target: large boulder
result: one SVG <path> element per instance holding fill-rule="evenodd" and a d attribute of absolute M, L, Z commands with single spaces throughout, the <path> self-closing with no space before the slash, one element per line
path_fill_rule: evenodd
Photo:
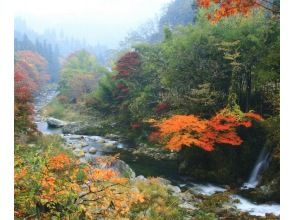
<path fill-rule="evenodd" d="M 94 154 L 98 151 L 97 150 L 95 147 L 91 147 L 89 150 L 89 153 Z"/>
<path fill-rule="evenodd" d="M 280 179 L 281 178 L 277 177 L 268 182 L 263 185 L 259 185 L 255 188 L 246 189 L 242 189 L 239 193 L 241 195 L 257 203 L 273 202 L 280 203 Z"/>
<path fill-rule="evenodd" d="M 49 127 L 54 128 L 59 128 L 64 127 L 67 123 L 61 120 L 51 117 L 50 116 L 47 120 L 47 123 Z"/>
<path fill-rule="evenodd" d="M 109 156 L 102 156 L 98 157 L 92 165 L 100 169 L 111 169 L 115 171 L 121 175 L 121 176 L 133 179 L 136 177 L 135 172 L 131 169 L 129 165 L 123 161 L 118 159 L 114 160 L 109 163 L 110 162 L 103 162 L 104 161 L 108 161 Z M 99 162 L 100 160 L 101 162 Z"/>
<path fill-rule="evenodd" d="M 134 179 L 136 177 L 135 173 L 130 167 L 128 164 L 121 160 L 116 160 L 112 165 L 112 169 L 113 169 L 119 172 L 122 176 L 127 177 L 131 179 Z"/>
<path fill-rule="evenodd" d="M 62 129 L 62 133 L 67 134 L 72 134 L 89 135 L 96 135 L 100 133 L 101 133 L 102 128 L 101 125 L 97 124 L 90 124 L 83 122 L 73 122 L 66 124 Z"/>
<path fill-rule="evenodd" d="M 69 123 L 64 126 L 63 125 L 62 132 L 65 134 L 77 134 L 82 128 L 83 127 L 81 123 L 77 122 L 72 122 L 70 123 Z"/>

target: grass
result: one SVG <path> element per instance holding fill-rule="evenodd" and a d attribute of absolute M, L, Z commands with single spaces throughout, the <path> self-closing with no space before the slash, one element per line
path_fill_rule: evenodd
<path fill-rule="evenodd" d="M 83 114 L 81 114 L 81 110 L 77 105 L 71 104 L 64 104 L 60 102 L 56 97 L 53 101 L 43 108 L 41 114 L 46 117 L 52 117 L 57 118 L 61 120 L 68 121 L 81 121 L 85 119 L 86 121 L 86 116 Z"/>

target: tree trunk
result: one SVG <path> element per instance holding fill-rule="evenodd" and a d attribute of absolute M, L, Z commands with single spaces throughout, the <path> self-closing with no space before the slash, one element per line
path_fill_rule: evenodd
<path fill-rule="evenodd" d="M 251 81 L 252 81 L 251 76 L 251 70 L 250 70 L 246 72 L 246 104 L 245 111 L 248 112 L 250 107 L 251 91 L 251 86 L 252 88 Z"/>

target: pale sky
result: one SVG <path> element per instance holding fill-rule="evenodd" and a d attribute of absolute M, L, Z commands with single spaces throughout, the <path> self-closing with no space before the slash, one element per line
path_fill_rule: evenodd
<path fill-rule="evenodd" d="M 45 0 L 15 0 L 14 9 L 15 7 L 15 16 L 20 16 L 25 19 L 29 27 L 36 31 L 41 32 L 49 28 L 63 28 L 65 34 L 73 35 L 78 38 L 84 38 L 90 43 L 94 43 L 98 40 L 101 44 L 110 45 L 116 44 L 126 36 L 127 32 L 134 29 L 140 25 L 157 16 L 162 12 L 162 8 L 169 2 L 174 0 Z"/>

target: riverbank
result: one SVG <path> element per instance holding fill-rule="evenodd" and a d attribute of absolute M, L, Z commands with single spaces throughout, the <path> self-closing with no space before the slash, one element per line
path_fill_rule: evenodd
<path fill-rule="evenodd" d="M 112 155 L 120 153 L 120 159 L 130 166 L 134 171 L 139 179 L 144 179 L 149 176 L 159 176 L 168 182 L 172 191 L 177 197 L 181 198 L 181 205 L 185 209 L 189 211 L 189 215 L 191 220 L 193 215 L 200 215 L 204 209 L 203 215 L 212 219 L 228 217 L 234 217 L 238 219 L 278 219 L 279 213 L 279 205 L 275 204 L 255 204 L 244 198 L 234 194 L 235 191 L 231 189 L 227 186 L 223 187 L 219 187 L 208 183 L 196 183 L 180 175 L 177 171 L 177 156 L 175 153 L 169 154 L 167 152 L 163 153 L 157 150 L 141 150 L 145 147 L 134 148 L 120 142 L 119 136 L 115 135 L 108 135 L 108 138 L 99 136 L 62 134 L 62 129 L 53 129 L 45 125 L 47 120 L 42 120 L 43 126 L 38 126 L 39 130 L 45 134 L 57 134 L 63 137 L 65 143 L 64 147 L 68 150 L 71 150 L 82 162 L 90 161 L 96 158 L 107 155 Z M 265 213 L 275 213 L 273 215 Z M 55 96 L 48 96 L 53 98 Z"/>

